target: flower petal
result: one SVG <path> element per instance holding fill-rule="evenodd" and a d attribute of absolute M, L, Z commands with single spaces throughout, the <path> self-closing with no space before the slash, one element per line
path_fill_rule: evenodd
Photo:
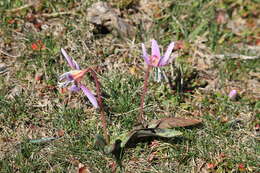
<path fill-rule="evenodd" d="M 95 97 L 90 90 L 85 87 L 85 86 L 81 84 L 80 87 L 84 93 L 88 98 L 89 100 L 95 108 L 96 108 L 100 107 L 98 105 L 98 103 Z"/>
<path fill-rule="evenodd" d="M 61 47 L 61 52 L 62 54 L 65 58 L 70 66 L 70 67 L 75 69 L 80 70 L 80 68 L 76 61 L 66 53 L 66 51 L 62 48 Z"/>
<path fill-rule="evenodd" d="M 71 81 L 75 79 L 73 78 L 72 73 L 74 71 L 69 71 L 71 72 L 67 72 L 59 76 L 59 81 L 61 81 L 65 79 L 68 81 Z"/>
<path fill-rule="evenodd" d="M 173 49 L 175 45 L 175 44 L 173 41 L 168 47 L 163 57 L 160 59 L 159 66 L 163 66 L 167 64 L 170 57 L 170 53 L 171 54 Z"/>
<path fill-rule="evenodd" d="M 232 100 L 236 100 L 236 99 L 238 96 L 238 92 L 236 90 L 232 90 L 229 94 L 228 97 Z"/>
<path fill-rule="evenodd" d="M 142 43 L 142 47 L 143 57 L 147 65 L 151 64 L 150 63 L 149 60 L 149 56 L 146 51 L 145 45 Z"/>
<path fill-rule="evenodd" d="M 66 81 L 64 82 L 58 82 L 58 87 L 60 88 L 64 88 L 68 86 L 70 84 L 74 82 L 75 81 Z"/>
<path fill-rule="evenodd" d="M 151 56 L 157 56 L 160 60 L 160 50 L 158 44 L 156 40 L 152 40 L 152 48 L 151 46 L 152 52 Z"/>
<path fill-rule="evenodd" d="M 81 90 L 80 89 L 77 85 L 74 84 L 68 89 L 73 92 L 77 92 Z"/>
<path fill-rule="evenodd" d="M 77 62 L 73 59 L 74 65 L 75 63 L 75 67 L 78 71 L 79 70 L 81 69 Z"/>

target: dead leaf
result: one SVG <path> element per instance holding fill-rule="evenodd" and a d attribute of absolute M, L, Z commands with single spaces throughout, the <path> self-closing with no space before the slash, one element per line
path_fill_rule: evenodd
<path fill-rule="evenodd" d="M 43 72 L 38 72 L 36 73 L 34 79 L 35 77 L 35 81 L 41 81 L 43 78 Z"/>
<path fill-rule="evenodd" d="M 65 132 L 65 131 L 61 129 L 60 128 L 57 132 L 58 137 L 60 137 L 64 136 Z"/>
<path fill-rule="evenodd" d="M 212 163 L 207 163 L 207 169 L 214 169 L 217 165 Z"/>
<path fill-rule="evenodd" d="M 112 173 L 115 173 L 117 168 L 117 165 L 115 161 L 111 161 L 110 163 L 109 161 L 109 166 L 111 170 Z"/>
<path fill-rule="evenodd" d="M 255 44 L 256 46 L 260 46 L 260 39 L 256 39 L 256 43 Z"/>
<path fill-rule="evenodd" d="M 148 125 L 148 128 L 155 128 L 168 129 L 178 127 L 187 127 L 199 125 L 202 121 L 200 120 L 188 118 L 174 117 L 170 117 L 168 118 L 164 118 L 159 120 L 155 120 L 151 121 Z"/>
<path fill-rule="evenodd" d="M 17 85 L 12 89 L 11 90 L 8 96 L 6 97 L 9 99 L 13 99 L 17 96 L 18 97 L 22 94 L 23 90 L 21 86 Z"/>
<path fill-rule="evenodd" d="M 218 24 L 223 24 L 227 23 L 228 17 L 227 13 L 224 11 L 222 10 L 217 12 L 216 21 Z"/>
<path fill-rule="evenodd" d="M 167 2 L 159 0 L 160 1 L 156 0 L 140 0 L 139 3 L 139 5 L 137 7 L 139 11 L 141 11 L 146 14 L 150 16 L 151 17 L 155 18 L 159 18 L 164 14 L 162 13 L 164 9 L 166 9 L 172 5 L 172 2 Z"/>
<path fill-rule="evenodd" d="M 147 157 L 147 161 L 150 162 L 151 162 L 156 158 L 157 154 L 156 150 L 155 152 L 153 152 Z"/>
<path fill-rule="evenodd" d="M 225 123 L 229 122 L 229 118 L 226 116 L 222 117 L 221 117 L 220 121 L 221 123 Z"/>
<path fill-rule="evenodd" d="M 79 164 L 78 168 L 79 166 L 78 173 L 91 173 L 91 172 L 88 167 L 81 163 L 79 163 Z"/>

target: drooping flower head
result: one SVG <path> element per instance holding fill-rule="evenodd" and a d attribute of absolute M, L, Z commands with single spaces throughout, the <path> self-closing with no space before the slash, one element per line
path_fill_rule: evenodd
<path fill-rule="evenodd" d="M 89 69 L 85 69 L 81 70 L 79 65 L 77 63 L 73 58 L 69 56 L 63 48 L 61 48 L 61 52 L 64 57 L 67 61 L 69 65 L 73 70 L 70 71 L 65 73 L 60 76 L 59 77 L 59 81 L 63 81 L 58 83 L 58 86 L 62 88 L 69 87 L 67 86 L 71 85 L 69 88 L 70 91 L 78 92 L 78 91 L 82 90 L 83 92 L 87 97 L 95 108 L 98 108 L 98 103 L 95 97 L 91 91 L 84 85 L 81 82 L 81 81 L 88 70 Z"/>
<path fill-rule="evenodd" d="M 142 42 L 142 47 L 143 57 L 146 63 L 147 64 L 151 66 L 158 67 L 167 65 L 169 62 L 170 55 L 172 52 L 175 45 L 175 43 L 174 42 L 170 43 L 170 44 L 167 49 L 164 55 L 162 57 L 160 54 L 160 50 L 158 44 L 156 40 L 152 40 L 151 53 L 151 55 L 147 54 L 146 49 L 144 44 Z"/>

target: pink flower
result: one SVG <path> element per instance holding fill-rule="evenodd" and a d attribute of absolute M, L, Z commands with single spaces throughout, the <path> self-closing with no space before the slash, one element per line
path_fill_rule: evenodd
<path fill-rule="evenodd" d="M 89 69 L 85 69 L 81 70 L 80 67 L 74 59 L 69 56 L 63 48 L 61 48 L 61 52 L 67 61 L 70 67 L 74 69 L 75 70 L 72 70 L 63 74 L 59 77 L 59 81 L 64 81 L 58 83 L 58 86 L 62 88 L 68 87 L 71 83 L 71 85 L 69 88 L 70 91 L 77 92 L 81 90 L 82 90 L 92 104 L 95 108 L 98 108 L 98 103 L 95 97 L 91 91 L 84 85 L 81 82 L 81 81 L 88 70 Z"/>
<path fill-rule="evenodd" d="M 151 66 L 158 67 L 167 65 L 169 62 L 170 55 L 172 52 L 175 45 L 175 43 L 174 42 L 170 43 L 170 44 L 167 49 L 164 55 L 162 57 L 160 54 L 160 50 L 156 40 L 152 40 L 151 53 L 151 55 L 148 55 L 146 51 L 145 45 L 143 43 L 142 46 L 143 57 L 146 63 L 147 64 Z"/>
<path fill-rule="evenodd" d="M 229 98 L 229 99 L 233 100 L 237 100 L 236 99 L 238 95 L 237 91 L 235 90 L 231 90 L 231 91 L 228 96 Z"/>

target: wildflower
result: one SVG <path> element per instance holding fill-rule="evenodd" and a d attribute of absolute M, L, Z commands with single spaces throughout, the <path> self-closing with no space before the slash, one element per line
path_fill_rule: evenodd
<path fill-rule="evenodd" d="M 37 44 L 36 43 L 32 43 L 31 46 L 31 47 L 33 50 L 37 50 L 38 48 Z"/>
<path fill-rule="evenodd" d="M 169 62 L 170 55 L 172 52 L 175 45 L 175 43 L 173 42 L 169 45 L 164 55 L 164 56 L 161 57 L 160 52 L 160 50 L 156 40 L 153 39 L 152 41 L 151 50 L 151 55 L 148 55 L 146 51 L 145 45 L 142 42 L 142 47 L 143 57 L 148 67 L 145 74 L 144 78 L 144 82 L 143 91 L 141 95 L 141 101 L 139 118 L 138 119 L 139 123 L 143 124 L 144 118 L 144 112 L 143 107 L 144 109 L 144 103 L 145 95 L 147 91 L 148 81 L 151 67 L 159 67 L 167 65 Z M 155 81 L 160 82 L 163 76 L 164 78 L 165 76 L 160 68 L 155 68 L 155 73 L 154 78 L 155 76 Z"/>
<path fill-rule="evenodd" d="M 69 90 L 75 92 L 82 90 L 92 104 L 95 108 L 98 108 L 98 104 L 96 99 L 92 92 L 84 85 L 81 82 L 81 81 L 86 73 L 87 72 L 90 70 L 86 69 L 81 70 L 80 67 L 75 60 L 68 55 L 64 49 L 61 49 L 61 52 L 67 61 L 70 67 L 74 69 L 75 70 L 72 70 L 63 74 L 59 77 L 59 81 L 64 81 L 58 83 L 58 86 L 62 88 L 68 87 L 70 84 Z"/>
<path fill-rule="evenodd" d="M 158 67 L 164 66 L 168 64 L 169 62 L 170 55 L 172 52 L 175 45 L 175 43 L 174 42 L 170 43 L 170 44 L 167 49 L 164 55 L 164 56 L 161 57 L 160 52 L 160 50 L 156 40 L 152 40 L 151 55 L 148 55 L 145 47 L 143 43 L 142 45 L 143 57 L 146 63 L 147 64 L 151 66 Z"/>
<path fill-rule="evenodd" d="M 228 96 L 230 100 L 236 100 L 238 96 L 238 94 L 236 90 L 231 90 L 231 91 Z"/>
<path fill-rule="evenodd" d="M 46 47 L 42 41 L 43 40 L 39 40 L 35 43 L 32 43 L 31 46 L 32 50 L 42 50 L 46 49 Z"/>

